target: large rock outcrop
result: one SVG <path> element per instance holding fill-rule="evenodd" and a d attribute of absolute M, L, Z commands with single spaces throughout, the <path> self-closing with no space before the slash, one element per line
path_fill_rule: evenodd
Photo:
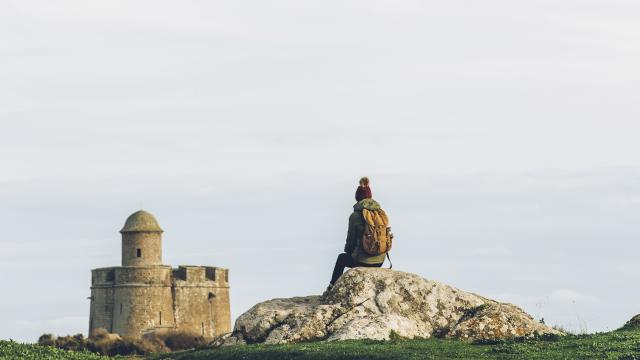
<path fill-rule="evenodd" d="M 499 339 L 561 333 L 538 322 L 519 308 L 511 304 L 501 303 L 405 272 L 374 268 L 356 268 L 345 273 L 326 296 L 312 296 L 270 300 L 256 305 L 237 319 L 233 334 L 224 341 L 225 345 L 252 343 L 285 343 L 320 340 L 372 339 L 379 340 L 389 339 L 392 333 L 409 338 L 428 338 L 433 336 L 445 338 L 456 338 L 469 340 L 486 339 Z"/>

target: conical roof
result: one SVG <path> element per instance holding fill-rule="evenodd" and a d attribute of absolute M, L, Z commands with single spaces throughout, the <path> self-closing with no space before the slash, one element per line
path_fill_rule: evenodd
<path fill-rule="evenodd" d="M 154 216 L 151 214 L 143 210 L 140 210 L 130 215 L 127 219 L 124 226 L 120 232 L 122 233 L 133 232 L 163 232 Z"/>

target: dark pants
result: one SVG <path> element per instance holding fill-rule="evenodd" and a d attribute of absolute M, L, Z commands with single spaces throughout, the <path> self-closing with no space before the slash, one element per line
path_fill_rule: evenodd
<path fill-rule="evenodd" d="M 351 268 L 358 267 L 381 267 L 384 263 L 374 264 L 367 264 L 354 261 L 351 255 L 346 253 L 341 253 L 337 258 L 332 277 L 330 284 L 333 285 L 339 278 L 343 274 L 345 267 Z"/>

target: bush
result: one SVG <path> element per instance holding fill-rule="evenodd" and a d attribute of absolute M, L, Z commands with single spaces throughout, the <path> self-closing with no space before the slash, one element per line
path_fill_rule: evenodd
<path fill-rule="evenodd" d="M 123 339 L 115 342 L 109 351 L 110 351 L 110 356 L 119 355 L 144 355 L 147 353 L 140 345 L 136 340 L 128 339 Z"/>
<path fill-rule="evenodd" d="M 38 344 L 42 346 L 55 346 L 55 337 L 51 334 L 44 334 L 40 336 L 38 340 Z"/>
<path fill-rule="evenodd" d="M 112 356 L 117 354 L 117 343 L 122 341 L 122 338 L 117 334 L 110 334 L 107 330 L 102 328 L 98 328 L 92 332 L 87 342 L 87 349 L 90 351 L 102 354 Z M 122 346 L 119 347 L 122 349 Z"/>
<path fill-rule="evenodd" d="M 88 338 L 92 339 L 96 339 L 98 340 L 103 339 L 109 337 L 114 334 L 110 334 L 106 329 L 102 328 L 98 328 L 94 330 L 93 331 Z"/>
<path fill-rule="evenodd" d="M 633 330 L 640 329 L 640 314 L 638 315 L 637 315 L 632 318 L 627 322 L 624 325 L 620 330 Z"/>
<path fill-rule="evenodd" d="M 50 346 L 65 350 L 80 351 L 86 350 L 108 356 L 125 355 L 145 355 L 153 353 L 164 353 L 172 351 L 190 349 L 200 347 L 206 345 L 205 338 L 186 332 L 170 332 L 162 334 L 153 333 L 140 338 L 123 338 L 117 334 L 113 334 L 104 329 L 97 329 L 91 333 L 90 337 L 85 339 L 82 334 L 71 336 L 56 337 L 50 334 L 44 334 L 38 339 L 38 344 L 44 346 Z"/>
<path fill-rule="evenodd" d="M 390 330 L 389 335 L 389 340 L 392 342 L 397 342 L 405 339 L 395 330 Z"/>
<path fill-rule="evenodd" d="M 146 336 L 138 340 L 141 347 L 143 349 L 148 353 L 165 353 L 173 350 L 167 346 L 163 339 L 157 336 L 153 335 L 154 336 Z"/>
<path fill-rule="evenodd" d="M 77 334 L 73 336 L 67 335 L 68 336 L 59 337 L 55 339 L 55 347 L 65 350 L 80 351 L 86 350 L 86 342 L 82 334 Z"/>
<path fill-rule="evenodd" d="M 194 334 L 183 332 L 171 332 L 166 334 L 160 335 L 162 339 L 164 344 L 172 351 L 183 350 L 195 348 L 205 345 L 206 343 L 203 337 L 194 335 Z"/>

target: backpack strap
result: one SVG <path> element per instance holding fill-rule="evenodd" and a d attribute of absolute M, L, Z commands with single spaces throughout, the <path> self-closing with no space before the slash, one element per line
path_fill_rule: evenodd
<path fill-rule="evenodd" d="M 389 261 L 390 265 L 389 269 L 392 269 L 393 265 L 390 258 L 389 252 L 386 253 L 387 258 Z"/>

